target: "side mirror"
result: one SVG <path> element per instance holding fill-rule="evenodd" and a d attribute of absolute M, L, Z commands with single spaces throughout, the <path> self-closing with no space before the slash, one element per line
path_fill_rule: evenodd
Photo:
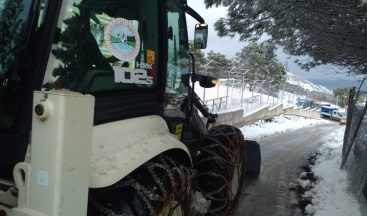
<path fill-rule="evenodd" d="M 197 74 L 196 77 L 197 81 L 199 81 L 200 86 L 204 88 L 210 88 L 215 87 L 218 82 L 218 80 L 217 79 L 210 76 L 200 75 Z"/>
<path fill-rule="evenodd" d="M 204 49 L 207 47 L 208 31 L 208 25 L 206 24 L 196 24 L 195 26 L 194 43 L 194 48 L 197 49 Z"/>
<path fill-rule="evenodd" d="M 210 88 L 215 87 L 218 82 L 218 80 L 217 79 L 210 76 L 195 74 L 197 75 L 193 75 L 196 77 L 195 80 L 198 81 L 200 86 L 204 88 Z M 189 74 L 185 74 L 181 75 L 181 80 L 184 86 L 188 87 L 189 86 L 190 78 Z"/>

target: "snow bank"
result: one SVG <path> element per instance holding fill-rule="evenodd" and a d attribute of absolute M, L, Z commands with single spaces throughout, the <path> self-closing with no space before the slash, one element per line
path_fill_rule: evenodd
<path fill-rule="evenodd" d="M 296 130 L 305 127 L 312 125 L 319 124 L 328 124 L 331 122 L 324 120 L 309 119 L 304 117 L 285 115 L 274 117 L 272 122 L 259 121 L 251 125 L 241 128 L 241 130 L 244 135 L 246 139 L 258 139 L 258 138 L 275 134 L 287 132 Z"/>
<path fill-rule="evenodd" d="M 315 164 L 312 168 L 315 175 L 320 179 L 311 190 L 312 196 L 312 203 L 306 207 L 306 211 L 309 215 L 320 216 L 359 216 L 361 215 L 358 201 L 347 191 L 348 183 L 347 173 L 343 170 L 339 169 L 341 162 L 342 143 L 345 127 L 341 127 L 325 138 L 325 142 L 320 150 L 320 154 L 317 159 Z"/>

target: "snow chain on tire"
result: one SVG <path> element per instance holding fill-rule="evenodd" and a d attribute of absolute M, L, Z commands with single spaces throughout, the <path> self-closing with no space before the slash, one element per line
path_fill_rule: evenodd
<path fill-rule="evenodd" d="M 244 172 L 245 142 L 241 131 L 237 128 L 226 125 L 221 125 L 210 129 L 208 135 L 204 138 L 204 142 L 200 148 L 200 154 L 198 157 L 198 186 L 206 199 L 211 201 L 211 205 L 209 209 L 208 215 L 231 215 L 238 201 L 242 185 Z M 232 186 L 231 182 L 234 175 L 235 169 L 239 169 L 238 184 L 238 188 L 234 195 L 229 195 L 232 191 Z"/>
<path fill-rule="evenodd" d="M 166 216 L 159 213 L 166 205 L 171 205 L 172 210 L 179 205 L 182 209 L 185 215 L 192 215 L 190 206 L 191 200 L 191 173 L 189 169 L 166 155 L 160 155 L 151 160 L 117 183 L 108 187 L 100 189 L 91 189 L 89 197 L 88 216 L 159 216 Z"/>

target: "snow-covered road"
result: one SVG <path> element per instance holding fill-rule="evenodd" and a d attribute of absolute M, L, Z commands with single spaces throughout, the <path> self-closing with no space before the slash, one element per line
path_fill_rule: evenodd
<path fill-rule="evenodd" d="M 260 130 L 254 130 L 252 134 L 258 131 L 259 135 L 250 138 L 259 138 L 259 136 L 270 135 L 275 133 L 275 136 L 264 137 L 258 140 L 261 146 L 262 154 L 262 170 L 259 179 L 254 181 L 247 180 L 244 187 L 242 197 L 235 215 L 242 216 L 262 216 L 266 215 L 277 216 L 286 216 L 290 215 L 294 216 L 301 215 L 297 206 L 296 195 L 288 189 L 290 183 L 296 180 L 301 171 L 300 167 L 304 164 L 308 157 L 318 149 L 327 135 L 341 127 L 337 124 L 331 124 L 324 121 L 316 120 L 310 120 L 306 121 L 295 121 L 294 126 L 290 125 L 292 121 L 288 122 L 288 124 L 281 129 L 280 123 L 274 128 L 273 133 L 269 133 L 269 128 L 263 128 L 271 126 L 263 126 Z M 245 135 L 252 128 L 243 128 Z M 267 131 L 268 133 L 263 133 L 260 131 Z M 283 129 L 287 126 L 287 130 Z M 298 130 L 295 129 L 305 127 Z"/>

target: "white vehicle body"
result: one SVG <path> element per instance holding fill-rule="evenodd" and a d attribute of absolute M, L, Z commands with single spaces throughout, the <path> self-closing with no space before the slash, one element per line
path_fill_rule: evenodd
<path fill-rule="evenodd" d="M 322 108 L 321 106 L 321 110 L 320 113 L 322 117 L 324 117 L 340 121 L 341 119 L 345 118 L 345 113 L 335 108 L 332 108 L 323 106 Z"/>
<path fill-rule="evenodd" d="M 160 116 L 148 116 L 109 123 L 92 127 L 94 97 L 90 96 L 84 96 L 79 93 L 57 91 L 53 92 L 36 92 L 34 98 L 34 107 L 41 103 L 46 111 L 40 116 L 34 114 L 32 140 L 29 161 L 19 163 L 14 169 L 14 175 L 15 183 L 19 190 L 17 208 L 9 209 L 4 206 L 0 208 L 12 216 L 44 215 L 55 216 L 86 215 L 88 188 L 99 188 L 109 186 L 117 182 L 138 167 L 159 154 L 174 149 L 180 151 L 191 161 L 189 150 L 174 135 L 170 134 L 165 122 Z M 0 199 L 12 199 L 0 192 Z M 32 199 L 29 194 L 37 194 L 37 199 Z"/>
<path fill-rule="evenodd" d="M 188 159 L 190 154 L 186 146 L 182 143 L 174 136 L 170 134 L 166 123 L 160 116 L 147 116 L 143 117 L 131 119 L 94 126 L 93 131 L 92 150 L 90 164 L 91 171 L 90 176 L 90 188 L 99 188 L 108 186 L 117 182 L 142 164 L 161 153 L 169 150 L 176 149 L 181 151 L 186 154 Z"/>

